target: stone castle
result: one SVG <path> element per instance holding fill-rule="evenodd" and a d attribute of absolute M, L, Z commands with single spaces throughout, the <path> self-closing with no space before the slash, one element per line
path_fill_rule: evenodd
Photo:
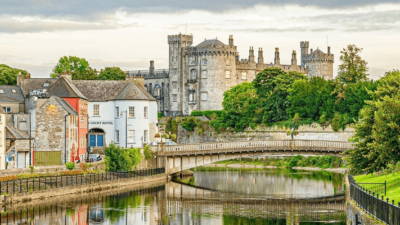
<path fill-rule="evenodd" d="M 217 110 L 221 110 L 224 92 L 234 86 L 243 82 L 252 81 L 258 73 L 267 68 L 275 67 L 280 68 L 285 71 L 298 71 L 311 77 L 318 76 L 327 79 L 333 79 L 333 70 L 334 56 L 330 51 L 330 46 L 325 53 L 318 49 L 314 51 L 309 49 L 309 42 L 301 42 L 301 64 L 298 66 L 296 51 L 292 51 L 291 65 L 284 65 L 280 63 L 280 57 L 279 48 L 275 48 L 275 52 L 274 63 L 264 64 L 263 50 L 259 47 L 257 60 L 255 59 L 254 48 L 250 47 L 248 59 L 240 59 L 237 48 L 234 44 L 233 36 L 229 35 L 229 41 L 227 45 L 217 39 L 206 40 L 193 47 L 193 35 L 178 34 L 180 35 L 168 35 L 169 53 L 169 69 L 155 70 L 154 65 L 154 61 L 150 61 L 150 68 L 146 71 L 133 71 L 127 72 L 128 76 L 134 77 L 141 76 L 145 78 L 145 86 L 150 94 L 152 94 L 158 101 L 158 111 L 162 112 L 166 115 L 190 115 L 192 111 Z"/>

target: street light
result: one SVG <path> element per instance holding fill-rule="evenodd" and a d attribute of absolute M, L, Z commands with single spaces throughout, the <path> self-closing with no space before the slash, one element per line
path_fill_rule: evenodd
<path fill-rule="evenodd" d="M 126 130 L 125 135 L 125 139 L 126 143 L 125 144 L 125 148 L 127 148 L 127 138 L 128 134 L 127 125 L 127 119 L 128 117 L 127 110 L 123 110 L 125 111 L 121 111 L 120 116 L 121 118 L 123 115 L 123 113 L 125 113 L 126 119 L 126 125 L 125 123 L 126 127 L 125 132 Z"/>

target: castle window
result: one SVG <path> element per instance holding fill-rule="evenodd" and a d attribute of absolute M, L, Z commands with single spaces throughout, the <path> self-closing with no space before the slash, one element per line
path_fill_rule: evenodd
<path fill-rule="evenodd" d="M 172 83 L 173 89 L 178 89 L 178 85 L 177 81 L 173 81 Z"/>
<path fill-rule="evenodd" d="M 228 69 L 225 74 L 226 75 L 226 79 L 230 79 L 231 77 L 230 71 Z"/>
<path fill-rule="evenodd" d="M 328 68 L 327 65 L 324 65 L 323 68 L 325 70 L 329 69 Z"/>
<path fill-rule="evenodd" d="M 226 65 L 229 66 L 230 64 L 230 60 L 228 58 L 226 61 Z"/>
<path fill-rule="evenodd" d="M 208 99 L 208 92 L 202 92 L 201 95 L 201 100 L 203 101 L 207 101 Z"/>
<path fill-rule="evenodd" d="M 203 59 L 203 65 L 207 65 L 207 59 Z"/>
<path fill-rule="evenodd" d="M 247 73 L 246 72 L 242 72 L 241 75 L 241 79 L 243 80 L 247 80 Z"/>
<path fill-rule="evenodd" d="M 195 80 L 196 78 L 197 80 L 197 71 L 194 69 L 192 69 L 190 73 L 191 77 L 191 79 Z"/>
<path fill-rule="evenodd" d="M 195 102 L 195 92 L 194 91 L 190 91 L 189 94 L 189 102 Z"/>
<path fill-rule="evenodd" d="M 172 100 L 173 102 L 177 102 L 177 94 L 173 94 L 172 96 Z"/>
<path fill-rule="evenodd" d="M 207 78 L 207 71 L 202 71 L 201 76 L 204 80 L 205 79 Z"/>

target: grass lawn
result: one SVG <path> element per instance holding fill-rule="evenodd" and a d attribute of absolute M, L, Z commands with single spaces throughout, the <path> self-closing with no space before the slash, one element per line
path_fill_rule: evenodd
<path fill-rule="evenodd" d="M 400 201 L 400 173 L 396 173 L 398 174 L 380 175 L 377 176 L 373 174 L 366 175 L 362 175 L 354 177 L 355 181 L 359 183 L 382 183 L 387 182 L 387 194 L 385 198 L 389 198 L 389 201 L 395 200 L 395 203 L 397 206 Z"/>

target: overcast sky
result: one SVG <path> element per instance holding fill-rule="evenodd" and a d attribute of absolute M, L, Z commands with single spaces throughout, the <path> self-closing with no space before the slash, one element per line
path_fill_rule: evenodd
<path fill-rule="evenodd" d="M 265 63 L 273 62 L 274 48 L 279 46 L 281 54 L 281 63 L 290 64 L 291 50 L 300 51 L 300 41 L 310 41 L 310 48 L 319 48 L 325 52 L 328 43 L 335 55 L 335 74 L 339 63 L 340 50 L 349 44 L 354 44 L 364 49 L 362 57 L 368 61 L 371 77 L 376 78 L 393 69 L 400 69 L 400 0 L 333 0 L 329 1 L 311 0 L 206 0 L 199 1 L 165 0 L 83 0 L 0 0 L 0 63 L 27 70 L 35 77 L 48 77 L 61 56 L 70 55 L 86 58 L 93 68 L 99 69 L 110 66 L 118 66 L 125 70 L 148 69 L 150 60 L 155 60 L 156 69 L 167 68 L 168 54 L 167 35 L 182 33 L 193 34 L 195 45 L 206 39 L 217 38 L 227 44 L 229 35 L 233 35 L 241 58 L 247 58 L 249 46 L 254 46 L 254 50 L 263 47 Z"/>

